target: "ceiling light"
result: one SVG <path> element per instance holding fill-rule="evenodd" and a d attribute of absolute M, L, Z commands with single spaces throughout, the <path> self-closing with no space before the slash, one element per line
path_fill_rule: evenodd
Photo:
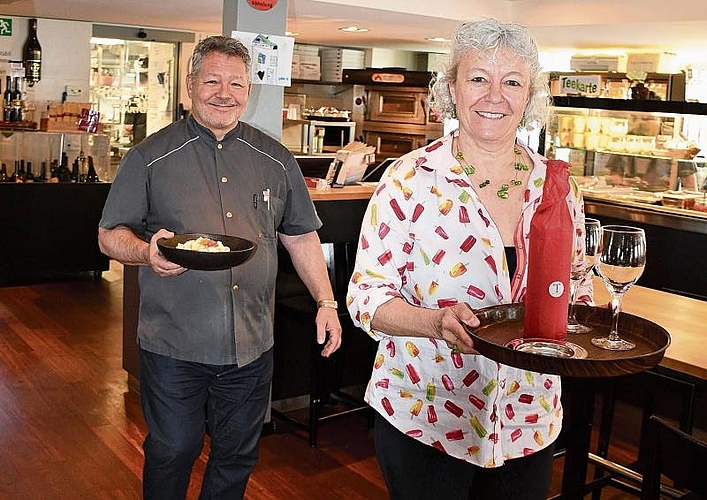
<path fill-rule="evenodd" d="M 350 26 L 346 27 L 338 28 L 342 31 L 349 32 L 353 32 L 360 33 L 366 32 L 370 31 L 366 28 L 361 28 L 354 26 Z"/>
<path fill-rule="evenodd" d="M 446 43 L 450 41 L 449 39 L 446 39 L 442 37 L 427 37 L 426 40 L 433 42 Z"/>
<path fill-rule="evenodd" d="M 285 31 L 285 36 L 289 36 L 293 37 L 298 36 L 301 34 L 298 32 Z"/>

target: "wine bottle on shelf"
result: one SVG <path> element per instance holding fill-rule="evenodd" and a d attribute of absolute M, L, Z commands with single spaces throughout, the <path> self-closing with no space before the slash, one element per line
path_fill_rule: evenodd
<path fill-rule="evenodd" d="M 15 170 L 11 178 L 11 182 L 18 183 L 24 183 L 25 179 L 24 160 L 15 160 Z"/>
<path fill-rule="evenodd" d="M 54 183 L 58 183 L 59 181 L 59 165 L 58 160 L 54 159 L 51 163 L 49 181 L 47 182 Z"/>
<path fill-rule="evenodd" d="M 30 87 L 41 80 L 41 67 L 42 49 L 37 36 L 37 18 L 29 18 L 29 33 L 23 49 L 23 60 L 25 71 L 25 77 Z"/>
<path fill-rule="evenodd" d="M 26 169 L 24 173 L 25 177 L 24 178 L 24 182 L 28 183 L 32 183 L 35 182 L 35 177 L 32 171 L 32 162 L 28 161 L 26 164 Z"/>
<path fill-rule="evenodd" d="M 45 161 L 44 160 L 41 164 L 40 171 L 35 178 L 35 182 L 46 182 L 48 181 L 47 174 L 47 165 Z"/>
<path fill-rule="evenodd" d="M 8 122 L 12 121 L 12 76 L 6 76 L 6 87 L 3 96 L 3 121 Z"/>
<path fill-rule="evenodd" d="M 7 175 L 7 171 L 6 164 L 2 162 L 0 169 L 0 182 L 9 182 L 9 179 Z"/>
<path fill-rule="evenodd" d="M 79 182 L 80 178 L 79 169 L 79 162 L 78 158 L 73 161 L 70 177 L 71 182 L 74 183 Z"/>
<path fill-rule="evenodd" d="M 94 162 L 93 158 L 90 154 L 88 157 L 88 171 L 86 179 L 86 182 L 99 182 L 100 180 L 94 166 Z"/>
<path fill-rule="evenodd" d="M 68 167 L 68 157 L 66 153 L 62 153 L 62 159 L 60 165 L 57 170 L 57 177 L 60 182 L 71 182 L 71 172 Z"/>
<path fill-rule="evenodd" d="M 12 92 L 12 97 L 11 120 L 9 121 L 16 122 L 20 122 L 23 120 L 22 113 L 22 92 L 20 84 L 20 77 L 15 77 L 14 89 Z"/>

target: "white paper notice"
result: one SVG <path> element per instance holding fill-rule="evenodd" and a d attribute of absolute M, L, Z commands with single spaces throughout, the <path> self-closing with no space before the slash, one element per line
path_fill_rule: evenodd
<path fill-rule="evenodd" d="M 249 48 L 251 57 L 251 79 L 253 84 L 261 84 L 285 86 L 291 86 L 291 72 L 294 43 L 294 38 L 276 35 L 270 35 L 237 31 L 232 31 L 231 36 L 239 41 Z"/>

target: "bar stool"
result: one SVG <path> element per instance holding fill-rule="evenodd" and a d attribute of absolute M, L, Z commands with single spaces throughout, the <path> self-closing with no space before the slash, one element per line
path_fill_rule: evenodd
<path fill-rule="evenodd" d="M 659 403 L 661 398 L 667 395 L 677 399 L 677 404 L 670 406 L 675 408 L 675 414 L 669 417 L 676 419 L 680 431 L 689 434 L 693 431 L 695 403 L 697 397 L 707 386 L 704 381 L 683 373 L 677 373 L 659 365 L 650 370 L 613 381 L 606 386 L 602 394 L 602 406 L 596 456 L 590 458 L 590 462 L 597 466 L 593 483 L 595 487 L 592 498 L 596 500 L 600 498 L 601 488 L 609 484 L 624 491 L 637 495 L 641 493 L 642 473 L 644 469 L 648 450 L 652 445 L 648 432 L 651 416 L 664 410 Z M 640 400 L 641 408 L 641 422 L 638 441 L 638 453 L 635 461 L 626 467 L 618 466 L 607 459 L 613 424 L 613 418 L 617 399 L 625 388 L 630 388 L 632 393 L 643 388 L 643 396 Z"/>
<path fill-rule="evenodd" d="M 347 357 L 351 352 L 353 336 L 358 335 L 366 342 L 365 334 L 354 326 L 346 311 L 339 311 L 339 319 L 342 325 L 342 347 L 326 359 L 320 355 L 322 346 L 317 344 L 314 321 L 317 309 L 316 304 L 310 296 L 300 295 L 276 299 L 275 333 L 281 337 L 292 335 L 303 345 L 308 345 L 309 349 L 299 350 L 298 354 L 305 354 L 294 362 L 276 363 L 276 370 L 289 370 L 288 377 L 306 376 L 306 352 L 309 351 L 309 409 L 306 421 L 295 417 L 290 412 L 272 408 L 272 415 L 307 431 L 310 445 L 317 446 L 318 428 L 319 424 L 328 420 L 363 411 L 372 411 L 362 398 L 343 391 L 341 386 L 346 374 L 347 363 L 354 362 L 368 374 L 375 354 L 375 342 L 370 339 L 370 344 L 365 347 L 365 359 L 353 360 Z M 275 344 L 276 359 L 283 360 L 287 358 L 286 353 L 278 352 L 278 340 Z M 332 409 L 335 403 L 340 408 Z M 326 412 L 327 405 L 331 411 Z"/>

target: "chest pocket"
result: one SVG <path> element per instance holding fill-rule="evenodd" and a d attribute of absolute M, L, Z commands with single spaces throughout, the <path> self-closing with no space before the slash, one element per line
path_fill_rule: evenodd
<path fill-rule="evenodd" d="M 271 193 L 269 197 L 269 201 L 263 197 L 259 200 L 259 205 L 256 212 L 258 225 L 261 229 L 261 237 L 265 239 L 277 239 L 277 230 L 282 219 L 285 203 L 284 201 Z"/>

